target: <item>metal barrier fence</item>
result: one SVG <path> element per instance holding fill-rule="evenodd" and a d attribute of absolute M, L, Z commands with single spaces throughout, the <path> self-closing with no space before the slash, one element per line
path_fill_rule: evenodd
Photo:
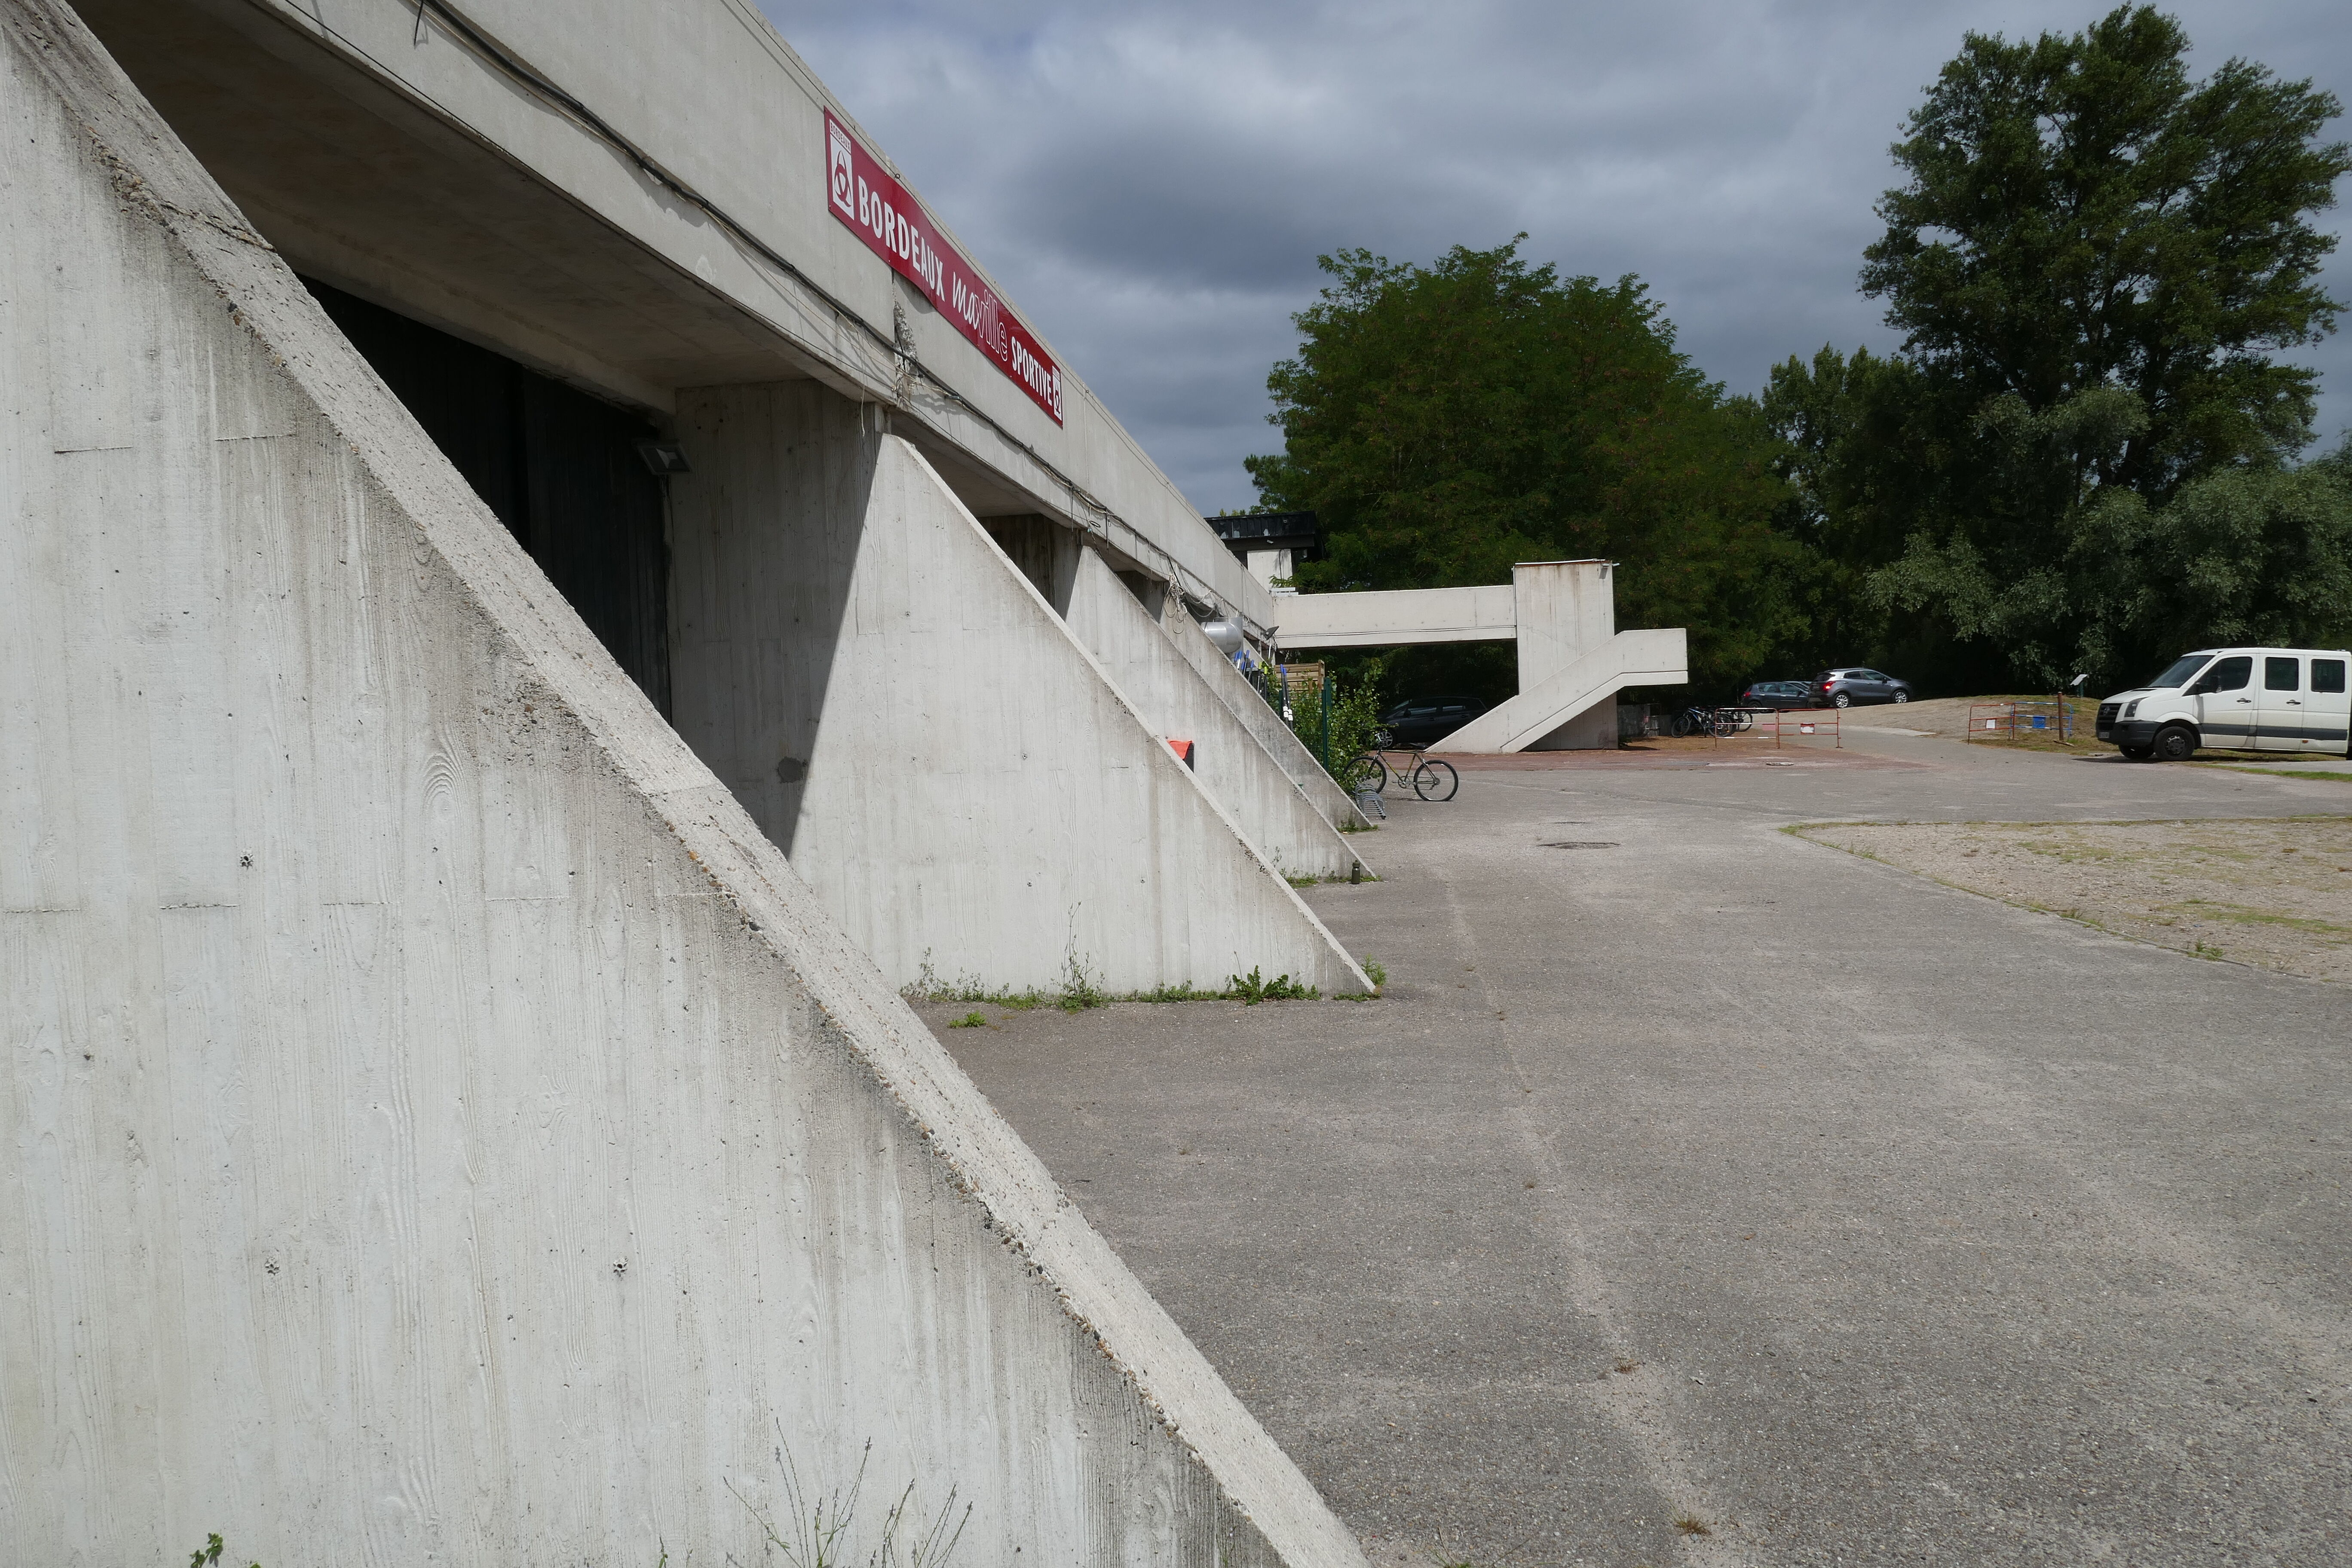
<path fill-rule="evenodd" d="M 1818 710 L 1758 710 L 1755 727 L 1759 736 L 1769 734 L 1776 748 L 1790 744 L 1804 745 L 1810 738 L 1826 736 L 1832 749 L 1842 749 L 1842 714 L 1835 707 Z M 1818 738 L 1811 742 L 1819 745 Z"/>
<path fill-rule="evenodd" d="M 1988 738 L 2014 739 L 2039 735 L 2070 744 L 2076 731 L 2069 702 L 2060 700 L 1972 703 L 1963 738 L 1971 742 Z"/>

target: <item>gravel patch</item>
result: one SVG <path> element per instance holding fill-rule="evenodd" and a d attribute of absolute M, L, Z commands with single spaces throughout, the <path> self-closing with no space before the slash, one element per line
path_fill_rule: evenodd
<path fill-rule="evenodd" d="M 2352 817 L 2255 820 L 2014 824 L 1994 823 L 1811 824 L 1790 830 L 1802 837 L 1978 894 L 2077 921 L 2115 933 L 2198 955 L 2341 984 L 2352 983 Z"/>

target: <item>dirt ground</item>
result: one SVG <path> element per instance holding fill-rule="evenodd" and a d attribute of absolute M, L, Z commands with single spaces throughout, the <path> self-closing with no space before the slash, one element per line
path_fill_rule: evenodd
<path fill-rule="evenodd" d="M 1969 741 L 1972 744 L 2035 751 L 2083 754 L 2112 753 L 2114 747 L 2095 740 L 2097 699 L 2077 699 L 2068 701 L 2068 742 L 2062 742 L 2047 731 L 2037 734 L 2030 729 L 2030 715 L 2038 710 L 2051 722 L 2049 697 L 2000 695 L 1927 700 L 1903 704 L 1877 704 L 1846 710 L 1843 721 L 1849 729 L 1889 729 Z M 2002 729 L 1987 733 L 1981 727 L 1986 719 L 2004 720 L 1995 705 L 2017 703 L 2022 712 L 2013 731 L 2005 722 Z"/>
<path fill-rule="evenodd" d="M 2177 822 L 2008 824 L 1992 823 L 1815 824 L 1790 829 L 1801 837 L 2014 905 L 2056 913 L 2101 929 L 2201 956 L 2339 983 L 2352 983 L 2352 817 Z"/>

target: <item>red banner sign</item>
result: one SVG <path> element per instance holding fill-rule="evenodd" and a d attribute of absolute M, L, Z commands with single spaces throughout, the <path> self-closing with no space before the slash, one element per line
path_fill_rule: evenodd
<path fill-rule="evenodd" d="M 836 217 L 861 235 L 867 246 L 921 289 L 928 299 L 1058 424 L 1064 419 L 1061 370 L 929 220 L 908 192 L 828 110 L 825 114 L 830 207 Z"/>

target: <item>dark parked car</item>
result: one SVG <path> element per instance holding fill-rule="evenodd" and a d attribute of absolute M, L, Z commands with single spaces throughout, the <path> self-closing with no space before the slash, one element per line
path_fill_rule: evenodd
<path fill-rule="evenodd" d="M 1904 703 L 1911 700 L 1912 689 L 1908 683 L 1865 667 L 1850 667 L 1822 671 L 1812 681 L 1812 705 L 1840 708 L 1885 702 Z"/>
<path fill-rule="evenodd" d="M 1752 682 L 1742 692 L 1737 706 L 1754 709 L 1796 710 L 1810 709 L 1818 705 L 1816 688 L 1812 683 L 1798 680 Z"/>
<path fill-rule="evenodd" d="M 1400 747 L 1428 746 L 1486 711 L 1489 705 L 1473 698 L 1454 696 L 1434 696 L 1412 699 L 1401 703 L 1381 716 L 1381 722 Z"/>

